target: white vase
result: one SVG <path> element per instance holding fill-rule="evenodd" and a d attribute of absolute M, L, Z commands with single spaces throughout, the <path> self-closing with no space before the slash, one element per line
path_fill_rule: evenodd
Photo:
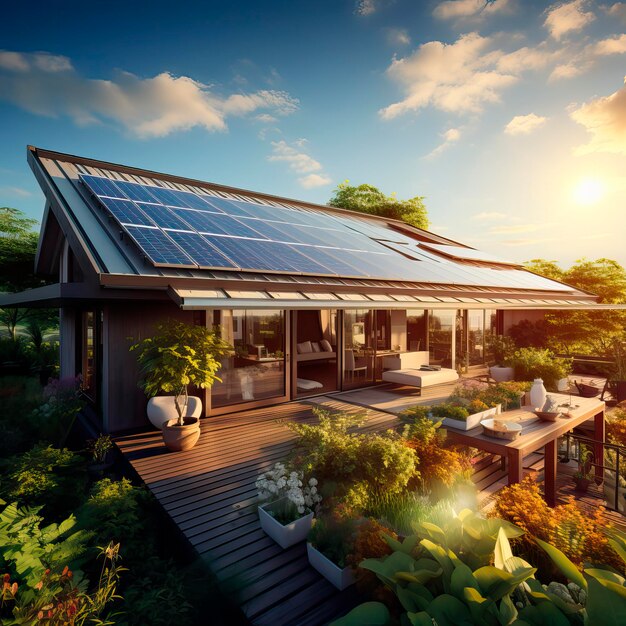
<path fill-rule="evenodd" d="M 569 382 L 569 378 L 565 377 L 566 378 L 559 379 L 557 382 L 557 391 L 560 392 L 565 392 L 569 391 L 570 384 Z"/>
<path fill-rule="evenodd" d="M 541 378 L 534 379 L 534 381 L 532 386 L 530 390 L 530 403 L 531 407 L 542 410 L 547 398 L 547 393 Z"/>
<path fill-rule="evenodd" d="M 348 566 L 342 569 L 334 563 L 318 550 L 311 544 L 311 543 L 307 543 L 307 551 L 309 562 L 319 573 L 338 589 L 342 590 L 350 586 L 355 582 L 354 575 L 352 568 Z"/>
<path fill-rule="evenodd" d="M 178 415 L 175 404 L 174 396 L 157 396 L 149 399 L 147 406 L 147 417 L 154 427 L 158 429 L 162 429 L 163 425 L 170 420 L 177 419 Z M 189 396 L 186 410 L 182 416 L 200 418 L 202 411 L 202 403 L 199 397 Z M 185 400 L 181 397 L 180 401 L 181 403 Z"/>
<path fill-rule="evenodd" d="M 265 533 L 269 536 L 284 549 L 305 540 L 312 526 L 313 516 L 312 511 L 288 524 L 284 525 L 274 518 L 266 509 L 270 508 L 285 499 L 283 498 L 276 501 L 259 506 L 258 511 L 261 526 Z"/>

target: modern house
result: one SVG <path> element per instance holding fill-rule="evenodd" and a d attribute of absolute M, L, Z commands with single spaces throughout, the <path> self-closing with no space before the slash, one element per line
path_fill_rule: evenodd
<path fill-rule="evenodd" d="M 147 425 L 144 394 L 138 389 L 135 356 L 127 351 L 133 341 L 149 335 L 155 323 L 169 317 L 222 329 L 222 336 L 236 348 L 233 356 L 224 359 L 220 382 L 203 395 L 205 417 L 330 392 L 380 383 L 383 370 L 410 362 L 410 353 L 427 352 L 431 361 L 448 367 L 484 365 L 488 357 L 485 337 L 546 310 L 593 307 L 597 297 L 532 273 L 519 266 L 441 236 L 393 220 L 30 147 L 27 159 L 47 199 L 36 261 L 36 272 L 56 278 L 55 284 L 2 297 L 0 306 L 37 306 L 61 308 L 61 376 L 83 374 L 85 388 L 92 399 L 104 431 L 115 432 Z"/>

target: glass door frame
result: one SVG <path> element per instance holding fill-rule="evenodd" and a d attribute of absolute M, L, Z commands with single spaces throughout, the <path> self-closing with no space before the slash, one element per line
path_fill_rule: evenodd
<path fill-rule="evenodd" d="M 212 405 L 211 398 L 211 388 L 207 389 L 205 395 L 205 414 L 209 417 L 223 415 L 262 407 L 275 405 L 287 402 L 291 400 L 292 374 L 291 359 L 292 349 L 291 343 L 292 337 L 292 328 L 290 311 L 278 308 L 271 310 L 281 311 L 283 320 L 284 346 L 284 394 L 261 399 L 248 401 L 244 401 L 217 407 Z M 213 322 L 215 312 L 222 309 L 211 309 L 206 311 L 206 323 L 207 327 L 212 328 L 216 325 Z M 252 308 L 243 310 L 260 310 Z M 233 310 L 241 310 L 241 307 Z M 218 370 L 217 375 L 221 375 Z"/>

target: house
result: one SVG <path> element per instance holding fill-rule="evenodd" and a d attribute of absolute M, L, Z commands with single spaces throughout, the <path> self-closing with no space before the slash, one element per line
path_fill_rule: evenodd
<path fill-rule="evenodd" d="M 144 396 L 137 386 L 138 370 L 130 343 L 150 334 L 155 323 L 168 317 L 220 328 L 224 338 L 236 348 L 233 355 L 223 360 L 220 383 L 203 393 L 204 416 L 212 416 L 333 391 L 372 385 L 381 381 L 383 370 L 408 362 L 416 352 L 445 367 L 484 365 L 488 357 L 485 338 L 524 318 L 541 315 L 544 310 L 593 307 L 597 297 L 531 273 L 514 263 L 398 221 L 30 147 L 27 160 L 44 193 L 46 201 L 35 270 L 57 280 L 48 286 L 3 296 L 0 306 L 59 306 L 61 313 L 61 376 L 81 374 L 104 431 L 115 432 L 146 426 Z"/>

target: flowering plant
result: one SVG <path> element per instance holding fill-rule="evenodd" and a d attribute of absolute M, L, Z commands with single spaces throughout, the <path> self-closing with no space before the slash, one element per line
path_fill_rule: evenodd
<path fill-rule="evenodd" d="M 272 469 L 259 475 L 255 483 L 260 501 L 268 501 L 272 500 L 280 501 L 264 509 L 283 524 L 288 524 L 314 509 L 321 502 L 322 498 L 317 489 L 317 481 L 313 476 L 303 485 L 303 472 L 289 471 L 283 463 L 276 463 Z"/>

